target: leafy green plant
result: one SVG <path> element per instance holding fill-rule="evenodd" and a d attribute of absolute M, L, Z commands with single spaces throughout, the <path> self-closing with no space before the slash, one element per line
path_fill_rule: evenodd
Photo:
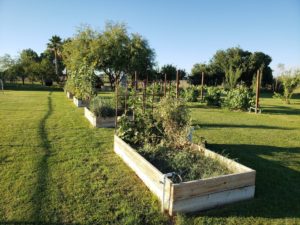
<path fill-rule="evenodd" d="M 227 90 L 226 96 L 223 103 L 224 107 L 228 108 L 231 110 L 246 110 L 250 107 L 254 105 L 255 101 L 254 96 L 255 98 L 255 95 L 250 89 L 243 85 L 240 85 L 235 88 L 228 91 Z"/>
<path fill-rule="evenodd" d="M 64 88 L 65 91 L 68 92 L 73 93 L 71 94 L 75 93 L 76 87 L 73 79 L 69 78 L 66 82 Z"/>
<path fill-rule="evenodd" d="M 185 89 L 184 88 L 183 95 L 184 99 L 188 102 L 197 102 L 197 98 L 199 97 L 199 93 L 200 94 L 198 89 L 196 88 L 198 87 L 192 86 L 190 87 L 189 87 Z"/>
<path fill-rule="evenodd" d="M 274 96 L 276 98 L 280 98 L 284 100 L 287 104 L 290 104 L 290 100 L 295 91 L 300 85 L 300 70 L 293 71 L 289 70 L 291 71 L 285 71 L 279 78 L 279 79 L 283 86 L 283 94 L 277 93 L 275 91 Z"/>
<path fill-rule="evenodd" d="M 208 106 L 215 106 L 220 107 L 222 103 L 221 95 L 222 93 L 222 89 L 218 87 L 206 87 L 206 91 L 205 100 Z"/>
<path fill-rule="evenodd" d="M 106 98 L 99 96 L 95 96 L 90 102 L 90 109 L 96 116 L 100 116 L 104 118 L 109 117 L 113 117 L 115 114 L 115 109 L 113 105 L 113 102 L 111 98 Z"/>

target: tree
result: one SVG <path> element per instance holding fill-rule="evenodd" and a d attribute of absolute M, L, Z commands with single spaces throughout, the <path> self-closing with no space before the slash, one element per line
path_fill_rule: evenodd
<path fill-rule="evenodd" d="M 130 55 L 130 50 L 135 46 L 131 46 L 130 41 L 125 24 L 115 24 L 110 22 L 106 24 L 104 32 L 98 38 L 96 42 L 96 46 L 97 46 L 96 50 L 97 58 L 97 69 L 104 71 L 108 76 L 112 89 L 116 80 L 120 80 L 121 76 L 125 75 L 126 72 L 133 69 L 130 63 L 131 57 L 134 63 L 137 63 L 134 56 L 133 59 Z"/>
<path fill-rule="evenodd" d="M 263 74 L 262 81 L 263 86 L 267 84 L 272 84 L 273 77 L 271 68 L 269 66 L 272 60 L 271 57 L 261 52 L 256 52 L 252 53 L 244 50 L 238 47 L 233 48 L 229 48 L 225 50 L 221 50 L 217 51 L 213 57 L 210 62 L 212 76 L 215 76 L 217 74 L 218 80 L 226 78 L 226 81 L 231 80 L 235 80 L 234 77 L 236 78 L 239 74 L 239 77 L 236 82 L 241 81 L 245 82 L 249 87 L 252 83 L 253 77 L 254 77 L 258 69 L 262 69 Z M 229 76 L 234 76 L 230 79 Z"/>
<path fill-rule="evenodd" d="M 0 78 L 4 83 L 6 79 L 7 80 L 13 80 L 11 79 L 12 77 L 10 71 L 11 67 L 15 64 L 15 62 L 11 57 L 9 54 L 5 54 L 5 55 L 0 57 Z"/>
<path fill-rule="evenodd" d="M 188 78 L 191 84 L 196 85 L 200 85 L 201 83 L 202 76 L 202 72 L 206 73 L 205 74 L 205 84 L 208 79 L 208 76 L 206 76 L 210 74 L 210 68 L 207 64 L 203 63 L 197 63 L 195 64 L 194 64 L 191 71 L 191 75 Z"/>
<path fill-rule="evenodd" d="M 85 100 L 89 100 L 95 93 L 94 89 L 96 76 L 95 73 L 96 67 L 98 60 L 98 56 L 97 51 L 98 47 L 96 42 L 100 35 L 99 33 L 93 30 L 87 26 L 79 28 L 77 32 L 74 36 L 70 41 L 64 43 L 63 50 L 63 56 L 64 62 L 68 71 L 68 78 L 67 82 L 73 86 L 76 97 Z"/>
<path fill-rule="evenodd" d="M 154 59 L 155 55 L 154 50 L 149 47 L 148 41 L 138 34 L 132 34 L 130 39 L 129 42 L 129 61 L 127 73 L 132 75 L 136 72 L 137 72 L 140 79 L 144 79 L 148 76 L 146 75 L 151 75 L 151 71 L 155 63 L 154 64 Z"/>
<path fill-rule="evenodd" d="M 280 93 L 275 93 L 275 97 L 279 97 L 283 99 L 284 99 L 287 104 L 290 104 L 290 100 L 295 91 L 300 85 L 300 69 L 292 71 L 292 70 L 285 71 L 280 75 L 279 79 L 283 86 L 283 95 L 279 94 Z"/>
<path fill-rule="evenodd" d="M 60 76 L 62 72 L 61 72 L 62 70 L 59 71 L 59 64 L 58 60 L 61 58 L 62 40 L 59 36 L 55 35 L 50 38 L 52 39 L 49 39 L 49 43 L 47 44 L 47 48 L 52 52 L 54 53 L 54 57 L 55 71 L 57 77 L 59 77 L 59 74 Z"/>
<path fill-rule="evenodd" d="M 167 80 L 176 80 L 176 78 L 177 68 L 171 64 L 167 64 L 163 66 L 162 66 L 161 71 L 162 77 L 163 75 L 163 78 L 166 73 Z"/>
<path fill-rule="evenodd" d="M 20 65 L 22 68 L 23 72 L 17 75 L 21 77 L 23 85 L 24 85 L 25 79 L 25 78 L 30 76 L 32 77 L 35 72 L 36 68 L 36 63 L 39 62 L 39 57 L 37 53 L 31 49 L 24 49 L 26 50 L 22 50 L 22 51 L 20 54 L 19 62 L 16 64 L 20 63 Z"/>

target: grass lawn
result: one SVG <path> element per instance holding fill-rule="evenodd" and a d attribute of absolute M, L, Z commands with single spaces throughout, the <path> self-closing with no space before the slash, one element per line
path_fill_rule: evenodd
<path fill-rule="evenodd" d="M 99 128 L 91 128 L 88 122 L 83 116 L 83 109 L 75 108 L 72 102 L 66 98 L 65 94 L 57 89 L 37 89 L 33 91 L 29 87 L 27 91 L 14 90 L 0 93 L 0 224 L 118 224 L 170 224 L 169 218 L 160 214 L 160 203 L 125 164 L 113 153 L 113 129 Z M 257 171 L 255 199 L 237 203 L 209 211 L 187 215 L 178 215 L 172 222 L 181 224 L 300 224 L 300 99 L 294 99 L 291 105 L 284 105 L 281 101 L 266 95 L 262 100 L 263 114 L 259 115 L 208 108 L 200 104 L 191 105 L 193 123 L 199 127 L 195 132 L 195 141 L 202 135 L 207 139 L 210 149 L 224 153 Z"/>

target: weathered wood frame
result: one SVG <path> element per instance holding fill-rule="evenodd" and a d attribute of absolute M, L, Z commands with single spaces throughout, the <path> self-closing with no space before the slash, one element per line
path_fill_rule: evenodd
<path fill-rule="evenodd" d="M 89 121 L 91 123 L 93 127 L 101 127 L 110 128 L 114 127 L 115 123 L 115 117 L 109 117 L 105 118 L 98 116 L 100 117 L 98 117 L 86 107 L 84 109 L 84 115 Z"/>
<path fill-rule="evenodd" d="M 235 173 L 226 175 L 204 179 L 202 179 L 174 184 L 170 179 L 166 178 L 165 187 L 162 183 L 165 175 L 162 173 L 138 153 L 129 145 L 117 136 L 115 134 L 114 139 L 114 150 L 123 160 L 137 175 L 145 184 L 158 198 L 163 204 L 164 210 L 168 212 L 171 215 L 181 212 L 185 213 L 188 212 L 199 211 L 212 208 L 230 203 L 253 198 L 255 191 L 255 181 L 256 171 L 249 168 L 198 145 L 193 145 L 193 148 L 200 150 L 207 157 L 213 158 L 224 164 Z M 164 199 L 163 198 L 163 194 L 164 190 Z"/>
<path fill-rule="evenodd" d="M 71 92 L 67 91 L 66 94 L 68 99 L 73 99 L 73 94 Z"/>
<path fill-rule="evenodd" d="M 79 99 L 74 96 L 73 97 L 73 104 L 74 102 L 75 106 L 80 107 L 84 107 L 85 105 L 83 101 L 84 100 Z"/>

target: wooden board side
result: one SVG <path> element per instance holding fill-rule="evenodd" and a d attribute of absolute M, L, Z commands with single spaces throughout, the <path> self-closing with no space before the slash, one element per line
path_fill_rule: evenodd
<path fill-rule="evenodd" d="M 198 180 L 176 184 L 174 184 L 174 189 L 173 200 L 177 200 L 189 198 L 197 196 L 202 196 L 207 194 L 229 190 L 242 187 L 251 186 L 255 185 L 255 171 L 245 172 L 245 173 L 225 175 L 217 177 Z"/>
<path fill-rule="evenodd" d="M 204 210 L 227 204 L 253 198 L 255 190 L 255 186 L 247 186 L 249 187 L 237 188 L 239 189 L 228 190 L 223 192 L 219 192 L 206 195 L 182 200 L 174 201 L 171 206 L 169 210 L 169 215 L 173 215 L 180 212 L 181 213 L 193 212 L 198 211 Z"/>
<path fill-rule="evenodd" d="M 150 190 L 152 192 L 158 197 L 160 201 L 162 201 L 163 189 L 163 185 L 162 183 L 164 175 L 144 158 L 140 155 L 137 152 L 121 139 L 115 135 L 114 140 L 114 150 L 124 161 L 137 175 L 145 184 Z M 169 208 L 170 200 L 171 200 L 172 184 L 169 179 L 166 179 L 165 192 L 164 204 L 167 209 Z"/>
<path fill-rule="evenodd" d="M 225 165 L 231 170 L 236 173 L 241 173 L 245 172 L 254 171 L 254 170 L 243 165 L 233 160 L 227 158 L 219 154 L 201 146 L 195 144 L 191 144 L 193 149 L 201 151 L 204 155 L 204 156 L 218 160 L 221 163 Z"/>

